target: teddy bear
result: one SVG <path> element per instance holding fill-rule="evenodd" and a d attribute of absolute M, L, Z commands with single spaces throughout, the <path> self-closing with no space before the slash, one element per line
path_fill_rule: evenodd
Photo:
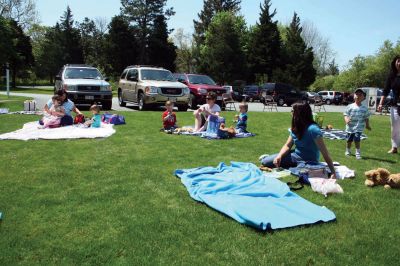
<path fill-rule="evenodd" d="M 367 178 L 365 181 L 365 185 L 371 187 L 378 185 L 384 185 L 385 190 L 386 189 L 395 188 L 400 188 L 400 173 L 398 174 L 392 174 L 386 169 L 382 168 L 378 168 L 373 170 L 367 171 L 366 170 L 365 175 Z"/>

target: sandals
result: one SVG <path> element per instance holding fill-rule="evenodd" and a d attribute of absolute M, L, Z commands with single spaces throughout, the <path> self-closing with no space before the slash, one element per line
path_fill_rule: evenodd
<path fill-rule="evenodd" d="M 386 153 L 393 154 L 397 154 L 398 152 L 397 148 L 392 148 Z"/>

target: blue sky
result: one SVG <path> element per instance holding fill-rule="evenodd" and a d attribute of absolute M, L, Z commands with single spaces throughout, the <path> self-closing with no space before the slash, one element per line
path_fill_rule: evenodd
<path fill-rule="evenodd" d="M 290 22 L 295 10 L 302 21 L 307 20 L 313 23 L 321 35 L 329 39 L 331 44 L 331 48 L 336 52 L 336 60 L 341 68 L 357 55 L 371 55 L 377 52 L 385 39 L 396 43 L 400 36 L 400 27 L 398 21 L 400 10 L 400 0 L 272 0 L 272 7 L 277 9 L 276 19 L 285 24 Z M 54 26 L 69 4 L 76 21 L 82 21 L 84 17 L 94 18 L 99 17 L 105 17 L 110 21 L 112 17 L 120 12 L 120 0 L 36 0 L 38 12 L 43 25 Z M 203 7 L 203 0 L 168 0 L 168 6 L 172 6 L 177 13 L 169 20 L 169 28 L 182 28 L 188 33 L 193 31 L 193 19 L 198 19 L 197 15 Z M 258 20 L 260 11 L 259 4 L 264 0 L 242 0 L 242 7 L 241 12 L 246 19 L 248 25 L 254 25 Z"/>

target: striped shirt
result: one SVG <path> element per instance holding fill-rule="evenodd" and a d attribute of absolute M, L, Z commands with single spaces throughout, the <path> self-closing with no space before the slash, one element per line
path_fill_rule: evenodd
<path fill-rule="evenodd" d="M 350 122 L 346 125 L 346 132 L 351 133 L 361 132 L 365 129 L 366 123 L 366 119 L 368 119 L 370 115 L 370 113 L 367 107 L 363 105 L 359 106 L 355 103 L 348 105 L 345 112 L 344 111 L 344 116 L 346 116 L 350 118 Z"/>

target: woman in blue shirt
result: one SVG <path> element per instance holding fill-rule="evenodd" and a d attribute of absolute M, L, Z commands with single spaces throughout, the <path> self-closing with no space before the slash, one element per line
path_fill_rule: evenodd
<path fill-rule="evenodd" d="M 282 167 L 287 168 L 292 167 L 296 167 L 299 162 L 315 164 L 319 162 L 319 153 L 321 152 L 332 173 L 332 177 L 335 177 L 335 170 L 331 159 L 322 137 L 322 132 L 313 120 L 312 115 L 312 111 L 308 103 L 297 103 L 293 105 L 292 116 L 292 123 L 289 136 L 286 143 L 284 144 L 279 153 L 261 158 L 261 161 L 264 166 L 271 167 Z M 292 150 L 293 145 L 295 145 L 295 149 Z"/>
<path fill-rule="evenodd" d="M 80 114 L 82 114 L 72 101 L 68 99 L 67 93 L 65 90 L 61 89 L 59 90 L 58 90 L 56 94 L 61 98 L 63 109 L 64 107 L 65 113 L 65 114 L 61 119 L 60 125 L 63 126 L 73 125 L 73 119 L 71 115 L 72 111 L 79 115 Z M 44 111 L 50 114 L 51 116 L 50 106 L 51 108 L 52 103 L 51 98 L 44 107 Z"/>

